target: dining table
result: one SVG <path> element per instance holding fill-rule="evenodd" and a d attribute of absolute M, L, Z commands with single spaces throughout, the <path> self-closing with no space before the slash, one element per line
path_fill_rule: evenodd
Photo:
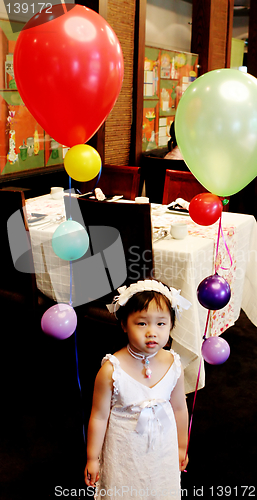
<path fill-rule="evenodd" d="M 253 324 L 257 326 L 257 226 L 255 218 L 251 215 L 227 212 L 222 212 L 221 223 L 222 230 L 217 249 L 219 225 L 219 221 L 209 226 L 200 226 L 193 221 L 187 212 L 182 213 L 170 210 L 166 205 L 151 204 L 151 216 L 153 240 L 154 270 L 154 277 L 170 286 L 181 290 L 181 295 L 190 301 L 191 307 L 180 314 L 172 331 L 172 348 L 180 355 L 185 375 L 185 390 L 187 394 L 195 390 L 197 379 L 199 375 L 198 389 L 205 387 L 205 371 L 201 351 L 204 333 L 208 336 L 219 336 L 236 322 L 242 308 Z M 26 199 L 26 207 L 37 286 L 40 291 L 57 302 L 69 303 L 72 292 L 71 269 L 70 263 L 59 258 L 54 252 L 52 246 L 52 237 L 59 224 L 65 220 L 66 216 L 63 198 L 57 200 L 48 194 L 35 198 Z M 197 296 L 197 287 L 207 277 L 213 275 L 216 271 L 230 284 L 231 296 L 229 303 L 223 309 L 211 311 L 207 322 L 208 310 L 199 303 Z M 187 236 L 182 239 L 176 239 L 170 235 L 170 227 L 175 221 L 187 226 Z M 43 218 L 33 219 L 33 213 L 44 214 Z M 114 203 L 133 202 L 125 200 L 118 200 Z M 74 193 L 65 193 L 66 196 L 78 196 Z"/>

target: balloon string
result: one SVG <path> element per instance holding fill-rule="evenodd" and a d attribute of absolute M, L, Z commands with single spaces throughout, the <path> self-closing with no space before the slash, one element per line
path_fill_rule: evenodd
<path fill-rule="evenodd" d="M 219 245 L 221 230 L 221 218 L 220 216 L 219 223 L 218 233 L 217 240 L 216 250 L 215 263 L 215 273 L 216 273 L 219 267 L 218 263 L 217 265 L 218 259 L 218 255 Z"/>
<path fill-rule="evenodd" d="M 72 306 L 72 261 L 69 262 L 70 266 L 70 294 L 69 305 Z"/>
<path fill-rule="evenodd" d="M 102 163 L 97 177 L 96 182 L 94 186 L 93 190 L 94 192 L 94 190 L 97 186 L 101 176 L 102 170 Z"/>
<path fill-rule="evenodd" d="M 192 424 L 195 406 L 197 393 L 199 384 L 201 369 L 202 362 L 202 358 L 201 356 L 199 367 L 194 396 L 189 426 L 187 446 L 186 450 L 185 459 L 186 459 L 188 453 L 190 438 L 191 438 Z M 231 267 L 233 263 L 232 258 L 227 245 L 222 228 L 221 222 L 221 218 L 220 216 L 219 222 L 219 226 L 218 230 L 216 250 L 215 261 L 215 274 L 220 266 L 223 269 L 227 269 L 222 267 L 217 264 L 218 260 L 218 254 L 220 238 L 221 234 L 225 245 L 225 247 L 229 256 L 231 265 Z M 204 341 L 206 338 L 210 315 L 211 310 L 208 310 L 208 311 L 205 328 L 203 337 Z M 183 472 L 187 472 L 186 468 Z"/>
<path fill-rule="evenodd" d="M 210 315 L 211 310 L 208 310 L 208 312 L 206 322 L 205 329 L 203 337 L 204 341 L 206 338 L 207 330 L 209 321 Z"/>
<path fill-rule="evenodd" d="M 102 163 L 98 174 L 98 175 L 96 179 L 96 181 L 93 188 L 92 187 L 92 191 L 86 194 L 92 194 L 97 186 L 99 182 L 101 176 L 102 170 Z M 80 190 L 76 188 L 76 190 L 81 196 L 82 194 Z"/>
<path fill-rule="evenodd" d="M 77 381 L 79 389 L 81 401 L 82 413 L 83 438 L 85 445 L 86 443 L 85 425 L 84 423 L 85 421 L 83 407 L 83 402 L 81 385 L 79 373 L 78 356 L 77 337 L 77 333 L 76 328 L 74 332 L 75 348 L 76 370 L 77 377 Z M 70 267 L 70 290 L 69 305 L 72 306 L 72 261 L 69 261 Z M 70 210 L 69 219 L 72 220 L 71 213 L 71 178 L 69 175 L 69 200 Z"/>
<path fill-rule="evenodd" d="M 192 423 L 194 412 L 195 405 L 197 393 L 198 388 L 199 384 L 200 375 L 201 369 L 202 359 L 201 357 L 200 361 L 198 373 L 195 390 L 193 403 L 192 408 L 190 421 L 188 435 L 188 439 L 186 451 L 185 458 L 187 457 L 189 445 L 191 434 L 192 427 Z"/>
<path fill-rule="evenodd" d="M 85 422 L 85 420 L 83 408 L 83 401 L 81 385 L 80 377 L 79 373 L 78 354 L 77 337 L 77 333 L 76 328 L 74 333 L 75 345 L 75 349 L 76 367 L 77 381 L 79 389 L 81 401 L 82 414 L 82 418 L 83 438 L 85 445 L 86 443 Z M 70 298 L 69 302 L 72 307 L 72 261 L 70 261 Z M 70 210 L 69 219 L 72 220 L 71 211 L 71 178 L 69 175 L 69 200 Z M 102 170 L 102 166 L 101 164 L 100 170 L 97 177 L 95 185 L 93 190 L 95 189 L 100 179 L 101 174 Z"/>
<path fill-rule="evenodd" d="M 78 355 L 77 340 L 77 335 L 76 328 L 74 334 L 75 344 L 75 348 L 76 366 L 77 380 L 80 393 L 81 403 L 82 415 L 82 419 L 83 437 L 84 442 L 86 445 L 86 441 L 85 424 L 85 420 L 83 408 L 83 401 L 82 394 L 81 383 L 79 373 Z"/>
<path fill-rule="evenodd" d="M 228 246 L 226 242 L 222 228 L 221 226 L 221 232 L 224 244 L 230 260 L 230 267 L 232 267 L 233 263 L 232 257 L 229 250 Z M 221 269 L 226 270 L 230 269 L 229 268 L 221 267 Z"/>
<path fill-rule="evenodd" d="M 185 456 L 185 460 L 186 458 L 188 453 L 190 438 L 191 438 L 192 424 L 195 406 L 197 393 L 199 384 L 201 369 L 202 362 L 202 358 L 201 356 L 200 361 L 198 373 L 195 390 L 194 395 L 193 403 L 191 413 L 190 421 L 189 425 L 188 438 Z M 210 310 L 208 310 L 204 334 L 203 338 L 205 340 L 207 332 L 208 325 L 210 316 Z M 187 472 L 186 468 L 183 472 Z"/>
<path fill-rule="evenodd" d="M 72 306 L 72 261 L 69 262 L 70 266 L 70 292 L 69 305 Z M 70 213 L 69 220 L 71 220 L 72 219 L 71 214 L 71 178 L 69 175 L 69 195 Z"/>
<path fill-rule="evenodd" d="M 218 265 L 218 254 L 220 238 L 220 235 L 222 235 L 222 238 L 227 252 L 230 260 L 230 268 L 233 264 L 233 261 L 227 244 L 225 238 L 222 227 L 221 221 L 221 217 L 220 216 L 219 223 L 218 233 L 216 250 L 215 263 L 215 273 L 217 273 L 217 270 L 220 268 L 224 270 L 229 270 L 229 268 L 223 267 Z"/>
<path fill-rule="evenodd" d="M 69 211 L 70 211 L 68 219 L 71 220 L 72 220 L 71 209 L 71 178 L 69 175 Z"/>

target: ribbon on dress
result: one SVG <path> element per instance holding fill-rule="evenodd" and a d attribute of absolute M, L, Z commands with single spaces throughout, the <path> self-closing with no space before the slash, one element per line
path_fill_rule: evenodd
<path fill-rule="evenodd" d="M 171 422 L 164 408 L 164 404 L 168 401 L 161 399 L 154 399 L 152 400 L 144 401 L 140 404 L 131 406 L 131 412 L 140 412 L 140 413 L 137 423 L 137 425 L 135 430 L 140 434 L 148 433 L 148 448 L 154 449 L 154 443 L 156 435 L 156 431 L 157 427 L 161 432 L 167 431 L 170 426 Z"/>

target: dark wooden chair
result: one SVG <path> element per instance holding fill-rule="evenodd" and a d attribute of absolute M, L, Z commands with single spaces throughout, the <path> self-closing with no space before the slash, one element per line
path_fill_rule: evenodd
<path fill-rule="evenodd" d="M 167 170 L 165 175 L 165 179 L 162 203 L 166 205 L 170 203 L 180 197 L 189 202 L 190 202 L 192 198 L 198 194 L 202 193 L 207 191 L 197 180 L 191 172 L 180 171 L 172 170 Z"/>
<path fill-rule="evenodd" d="M 29 235 L 26 217 L 23 209 L 25 205 L 25 201 L 24 190 L 17 188 L 5 188 L 0 190 L 0 228 L 1 240 L 0 251 L 2 270 L 0 280 L 0 294 L 2 303 L 17 303 L 25 305 L 32 308 L 36 307 L 36 282 L 35 278 L 32 254 L 29 250 L 21 256 L 19 260 L 16 264 L 18 268 L 26 268 L 28 272 L 24 273 L 17 270 L 14 265 L 9 243 L 7 224 L 12 223 L 16 233 L 15 241 L 17 242 L 16 246 L 23 245 L 29 249 L 30 245 Z"/>
<path fill-rule="evenodd" d="M 194 196 L 208 191 L 202 185 L 194 176 L 191 172 L 180 171 L 174 170 L 168 170 L 166 171 L 162 203 L 165 205 L 170 203 L 178 198 L 182 198 L 187 201 L 190 202 Z M 229 211 L 229 202 L 223 208 L 224 211 Z M 230 197 L 225 197 L 228 199 Z M 221 196 L 221 200 L 223 199 Z"/>
<path fill-rule="evenodd" d="M 26 188 L 7 187 L 0 190 L 0 231 L 1 237 L 0 254 L 2 269 L 0 280 L 0 292 L 1 304 L 7 307 L 19 306 L 35 312 L 41 312 L 40 306 L 45 309 L 54 303 L 49 301 L 37 290 L 34 268 L 32 252 L 25 207 L 25 191 L 27 195 Z"/>
<path fill-rule="evenodd" d="M 90 237 L 90 248 L 82 258 L 72 264 L 75 289 L 75 300 L 74 305 L 79 319 L 78 327 L 94 333 L 94 335 L 99 335 L 99 340 L 104 335 L 102 342 L 116 343 L 116 349 L 122 336 L 115 317 L 107 310 L 106 305 L 111 302 L 119 286 L 127 285 L 150 276 L 153 272 L 153 262 L 150 205 L 146 204 L 102 202 L 94 201 L 82 198 L 78 199 L 65 196 L 66 216 L 85 225 Z M 76 287 L 85 303 L 76 304 Z M 93 258 L 98 259 L 96 267 Z"/>
<path fill-rule="evenodd" d="M 111 196 L 116 195 L 123 195 L 124 199 L 131 200 L 135 200 L 135 197 L 139 195 L 140 177 L 140 168 L 133 166 L 120 166 L 104 164 L 102 168 L 101 176 L 99 181 L 97 187 L 101 188 L 104 194 Z M 95 180 L 85 183 L 83 183 L 81 187 L 81 192 L 84 193 L 89 191 L 93 189 L 95 184 Z"/>
<path fill-rule="evenodd" d="M 162 203 L 166 171 L 168 170 L 189 171 L 188 167 L 183 160 L 176 160 L 166 159 L 162 157 L 157 157 L 149 155 L 142 155 L 140 162 L 141 172 L 141 185 L 145 184 L 145 192 L 151 203 Z"/>

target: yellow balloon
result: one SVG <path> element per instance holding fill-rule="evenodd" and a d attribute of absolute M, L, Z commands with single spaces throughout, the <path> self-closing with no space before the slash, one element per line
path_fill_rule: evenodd
<path fill-rule="evenodd" d="M 97 176 L 100 170 L 101 166 L 101 158 L 99 154 L 95 149 L 88 145 L 84 144 L 80 144 L 74 146 L 69 149 L 65 156 L 64 161 L 64 166 L 66 171 L 71 178 L 77 181 L 84 182 L 88 181 L 92 179 Z"/>

